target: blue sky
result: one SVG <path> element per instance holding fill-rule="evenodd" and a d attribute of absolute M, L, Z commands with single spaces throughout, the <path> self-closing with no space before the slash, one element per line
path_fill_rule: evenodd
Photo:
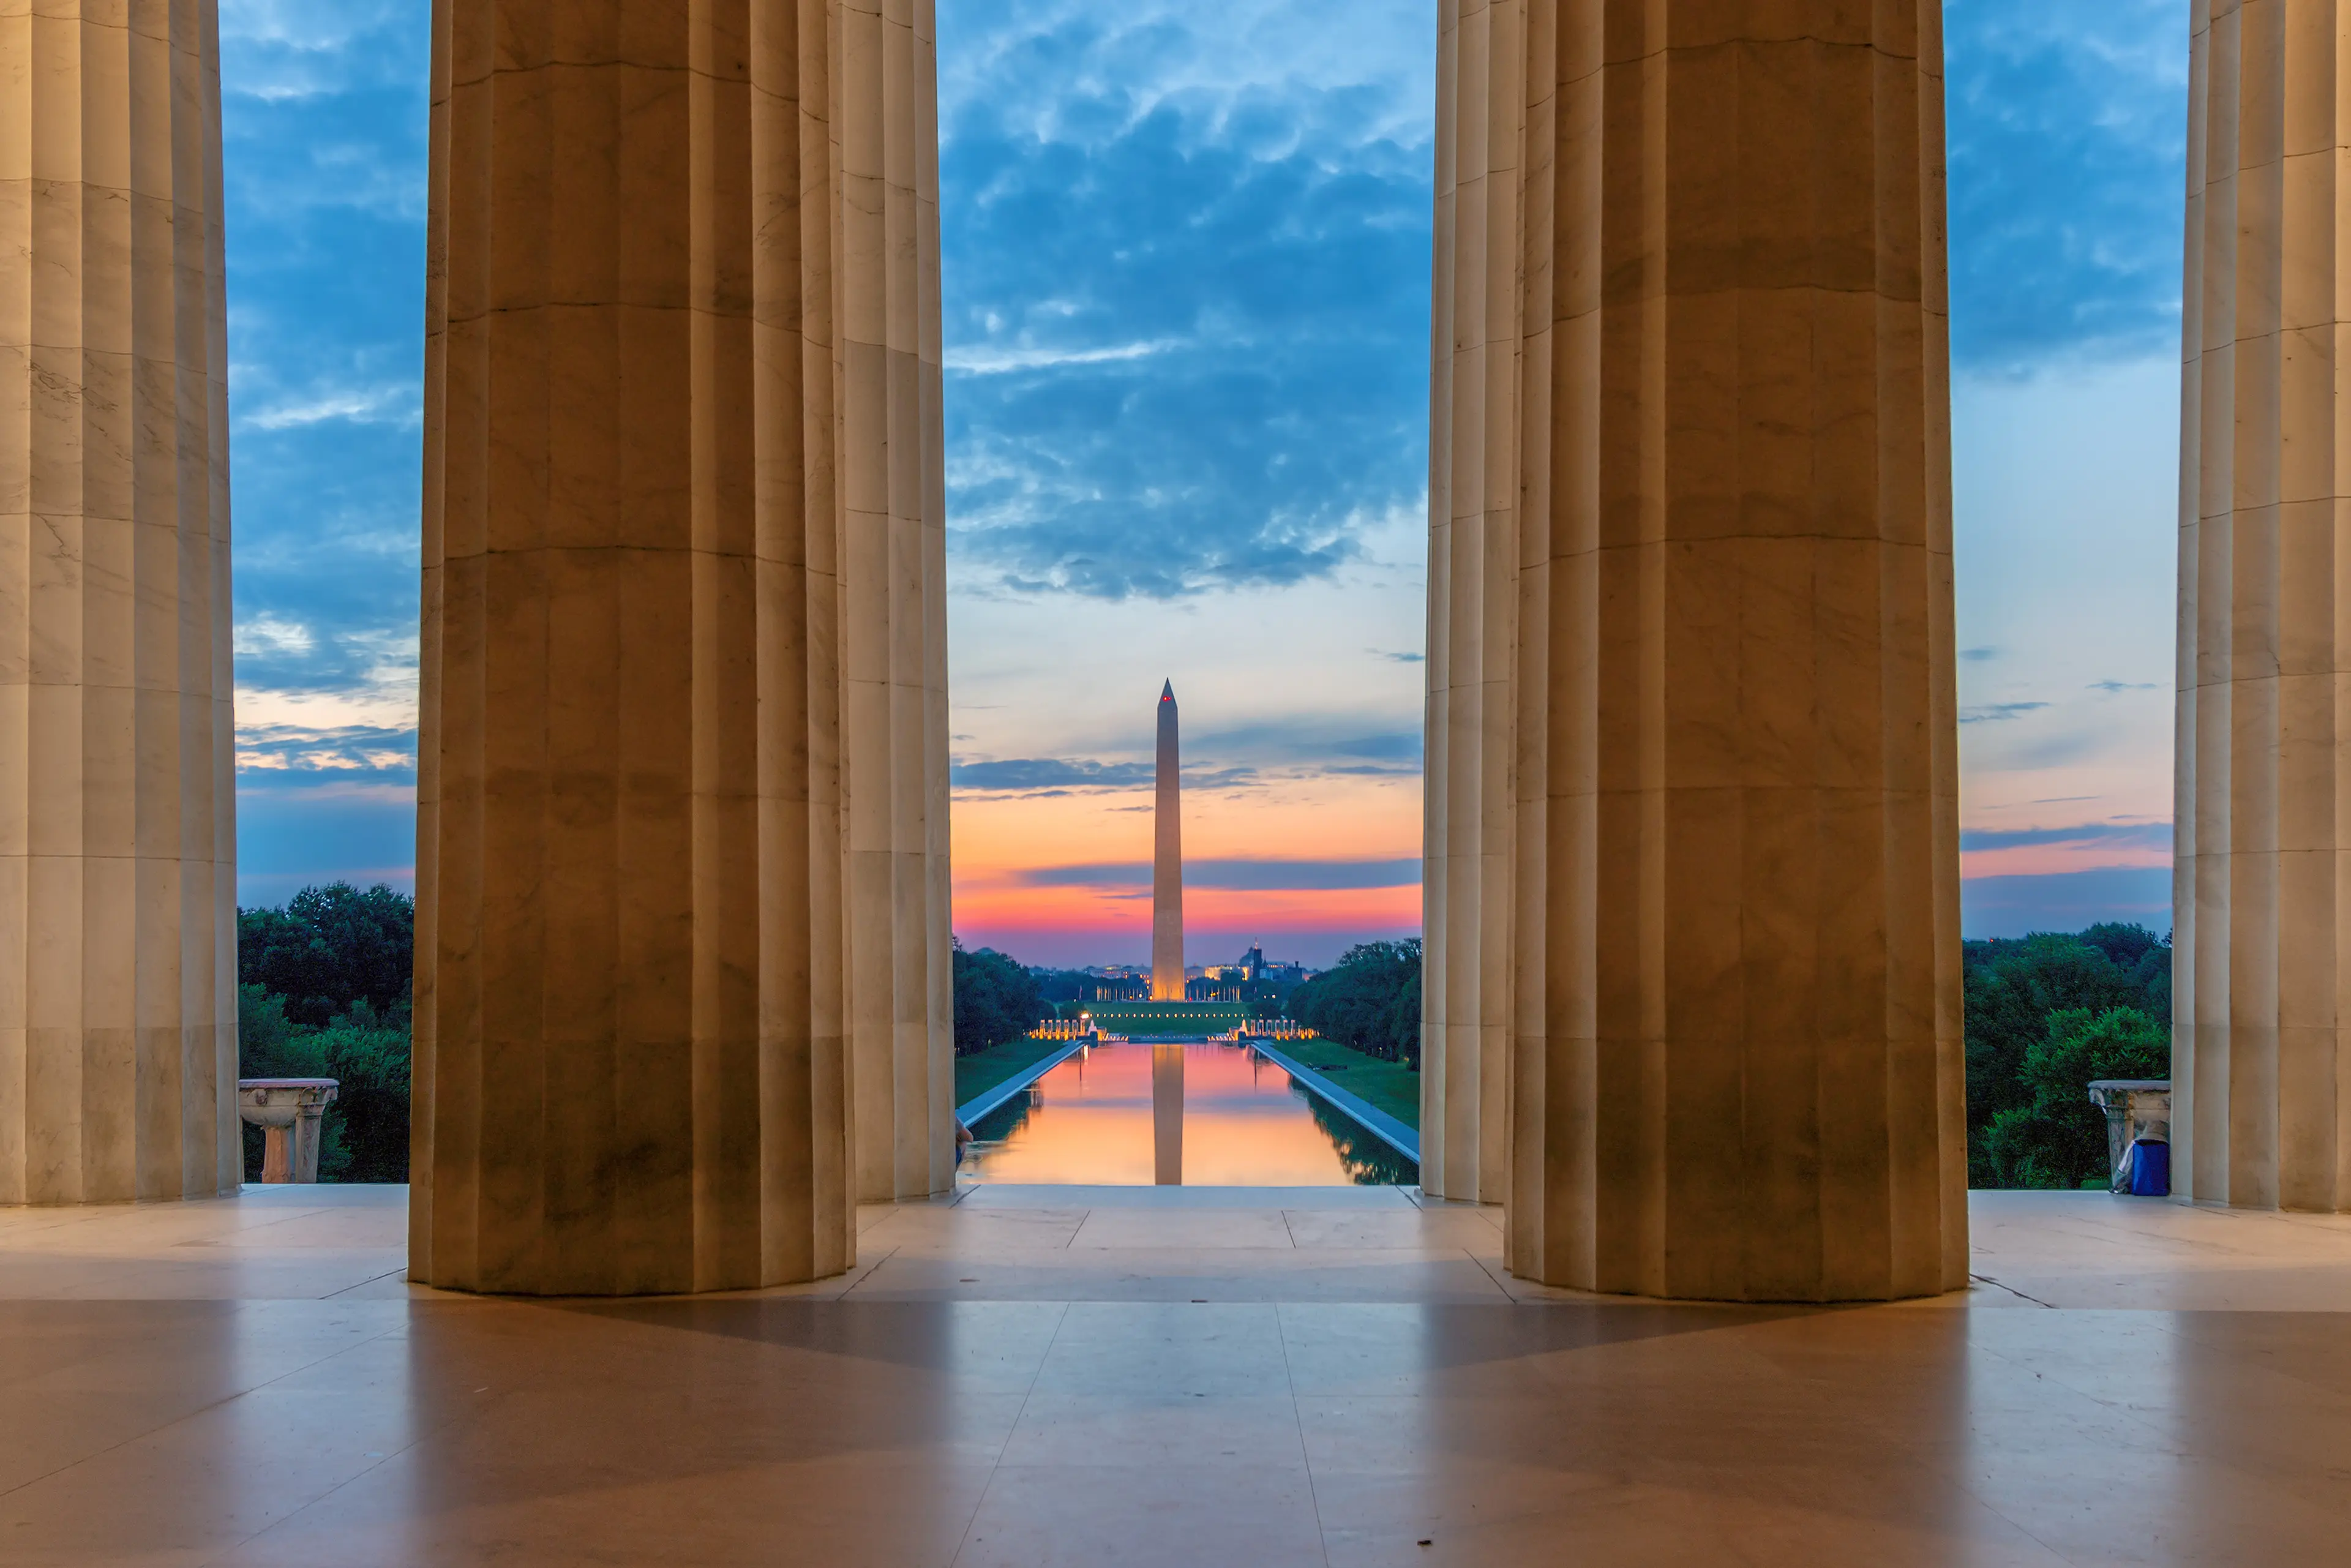
<path fill-rule="evenodd" d="M 941 62 L 950 508 L 959 923 L 1039 959 L 1132 958 L 1119 877 L 1147 856 L 1134 788 L 1162 677 L 1184 697 L 1195 852 L 1228 887 L 1203 890 L 1200 959 L 1259 929 L 1318 960 L 1352 937 L 1408 928 L 1416 848 L 1433 0 L 945 0 Z M 1968 931 L 1972 936 L 2127 914 L 2164 926 L 2186 0 L 1952 0 L 1947 11 Z M 222 0 L 240 711 L 241 897 L 270 904 L 315 879 L 406 880 L 411 862 L 427 16 L 423 0 Z M 1090 870 L 1103 936 L 1016 916 Z"/>

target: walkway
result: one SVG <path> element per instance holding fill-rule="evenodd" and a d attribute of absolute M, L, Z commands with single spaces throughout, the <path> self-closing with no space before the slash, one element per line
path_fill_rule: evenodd
<path fill-rule="evenodd" d="M 1978 1195 L 1978 1288 L 1939 1303 L 1831 1311 L 1647 1304 L 1537 1291 L 1502 1275 L 1492 1218 L 1384 1190 L 977 1188 L 948 1202 L 866 1211 L 861 1270 L 844 1281 L 761 1296 L 620 1302 L 541 1302 L 445 1297 L 400 1281 L 401 1189 L 260 1189 L 225 1202 L 99 1210 L 0 1210 L 0 1559 L 10 1564 L 681 1563 L 2273 1563 L 2330 1561 L 2351 1522 L 2338 1473 L 2351 1412 L 2351 1220 L 2227 1214 L 2088 1195 Z"/>

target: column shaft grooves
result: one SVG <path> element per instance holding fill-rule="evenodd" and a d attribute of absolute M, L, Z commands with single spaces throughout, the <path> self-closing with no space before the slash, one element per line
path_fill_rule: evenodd
<path fill-rule="evenodd" d="M 2351 134 L 2339 83 L 2348 19 L 2335 0 L 2262 4 L 2199 0 L 2192 35 L 2183 375 L 2175 966 L 2175 1180 L 2199 1199 L 2336 1212 L 2351 1207 L 2351 1076 L 2344 1071 L 2345 934 L 2351 929 L 2351 840 L 2346 837 L 2340 737 L 2351 731 L 2337 533 L 2347 516 L 2340 468 L 2345 274 L 2335 250 L 2341 186 Z"/>
<path fill-rule="evenodd" d="M 1449 385 L 1441 369 L 1431 497 L 1453 536 L 1432 559 L 1430 892 L 1432 1032 L 1458 1013 L 1477 943 L 1509 946 L 1508 1250 L 1513 1270 L 1554 1283 L 1667 1296 L 1825 1300 L 1932 1294 L 1966 1278 L 1938 6 L 1801 4 L 1753 32 L 1735 15 L 1617 0 L 1525 0 L 1523 152 L 1517 164 L 1520 293 L 1514 320 L 1488 301 L 1487 321 L 1516 345 L 1520 374 L 1465 392 L 1458 304 Z M 1463 900 L 1465 670 L 1473 658 L 1510 673 L 1481 697 L 1509 703 L 1510 812 L 1478 830 L 1511 857 L 1510 915 L 1468 919 Z M 1484 593 L 1487 639 L 1466 639 L 1464 572 L 1493 568 L 1460 539 L 1464 518 L 1517 507 L 1508 593 Z M 1467 254 L 1460 183 L 1440 175 L 1440 257 Z M 1464 502 L 1469 429 L 1485 432 L 1482 508 Z M 1443 79 L 1471 85 L 1470 46 L 1457 41 Z M 1439 313 L 1465 292 L 1440 259 Z M 1515 597 L 1514 627 L 1497 636 L 1495 605 Z M 1500 455 L 1518 494 L 1492 493 Z M 1482 123 L 1458 101 L 1442 125 Z"/>
<path fill-rule="evenodd" d="M 235 1133 L 235 914 L 226 420 L 216 25 L 211 5 L 134 13 L 70 5 L 0 16 L 0 234 L 11 264 L 0 270 L 0 1202 L 75 1202 L 211 1195 L 238 1182 L 243 1152 Z"/>
<path fill-rule="evenodd" d="M 856 813 L 863 800 L 912 800 L 915 850 L 926 847 L 925 791 L 944 795 L 944 696 L 935 748 L 883 728 L 883 750 L 861 771 L 855 595 L 871 582 L 893 627 L 890 578 L 860 575 L 904 533 L 920 565 L 924 467 L 904 502 L 864 507 L 901 425 L 921 454 L 921 369 L 888 380 L 890 342 L 859 330 L 879 258 L 862 250 L 858 141 L 884 94 L 863 38 L 890 25 L 851 4 L 736 0 L 445 0 L 436 8 L 429 330 L 413 1276 L 456 1288 L 592 1294 L 736 1288 L 831 1274 L 850 1262 L 859 1140 L 852 1124 Z M 920 920 L 914 925 L 912 1033 L 945 1042 Z M 907 111 L 929 85 L 902 50 Z M 946 1142 L 928 1100 L 912 1143 Z M 900 427 L 888 418 L 893 384 L 910 389 Z"/>

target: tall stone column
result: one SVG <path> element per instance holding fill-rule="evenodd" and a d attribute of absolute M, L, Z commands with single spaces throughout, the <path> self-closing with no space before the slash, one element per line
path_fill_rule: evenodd
<path fill-rule="evenodd" d="M 867 1201 L 917 1197 L 953 1186 L 955 1164 L 947 791 L 947 720 L 935 0 L 840 0 L 834 33 L 842 112 L 832 118 L 831 152 L 840 193 L 839 267 L 841 487 L 847 523 L 843 560 L 851 980 L 858 1196 Z"/>
<path fill-rule="evenodd" d="M 615 1293 L 734 1288 L 814 1278 L 852 1260 L 855 1173 L 846 745 L 849 570 L 884 514 L 871 505 L 880 429 L 847 403 L 874 385 L 854 375 L 857 311 L 845 170 L 867 164 L 875 76 L 848 68 L 873 30 L 823 0 L 444 0 L 436 5 L 430 251 L 412 1277 L 442 1286 L 519 1292 Z M 911 758 L 856 782 L 890 799 Z"/>
<path fill-rule="evenodd" d="M 1513 1134 L 1506 1246 L 1513 1271 L 1555 1284 L 1671 1297 L 1797 1300 L 1876 1299 L 1944 1291 L 1966 1281 L 1938 3 L 1656 5 L 1646 0 L 1529 0 L 1522 522 L 1518 619 Z"/>
<path fill-rule="evenodd" d="M 1421 1186 L 1430 1197 L 1499 1202 L 1506 1185 L 1510 967 L 1511 658 L 1514 640 L 1521 266 L 1520 164 L 1525 95 L 1526 0 L 1442 0 L 1439 22 L 1433 319 L 1424 895 Z"/>
<path fill-rule="evenodd" d="M 2351 173 L 2339 46 L 2351 15 L 2331 0 L 2197 0 L 2192 34 L 2186 247 L 2176 799 L 2173 1183 L 2199 1200 L 2331 1212 L 2351 1209 L 2351 1035 L 2345 1030 L 2351 950 L 2351 774 L 2343 752 L 2351 721 L 2351 639 L 2340 530 L 2351 509 L 2351 434 L 2344 424 L 2350 274 L 2338 238 Z"/>
<path fill-rule="evenodd" d="M 217 30 L 210 2 L 133 7 L 63 1 L 0 10 L 0 1203 L 64 1203 L 210 1196 L 237 1186 L 244 1156 L 236 1121 L 235 937 L 228 480 Z"/>

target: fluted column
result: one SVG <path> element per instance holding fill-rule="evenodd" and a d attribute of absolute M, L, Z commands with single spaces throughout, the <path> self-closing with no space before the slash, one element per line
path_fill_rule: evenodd
<path fill-rule="evenodd" d="M 235 876 L 227 442 L 217 29 L 210 0 L 131 7 L 61 1 L 0 9 L 0 1203 L 61 1203 L 208 1196 L 236 1186 L 243 1157 L 235 1110 Z"/>
<path fill-rule="evenodd" d="M 840 191 L 839 277 L 841 475 L 847 525 L 843 562 L 851 980 L 858 1196 L 870 1201 L 920 1196 L 952 1187 L 955 1166 L 947 819 L 947 724 L 935 0 L 840 0 L 834 36 L 844 112 L 832 119 L 831 153 Z"/>
<path fill-rule="evenodd" d="M 1521 249 L 1520 172 L 1525 95 L 1525 0 L 1442 0 L 1439 21 L 1433 323 L 1424 894 L 1421 1186 L 1430 1197 L 1499 1202 L 1506 1183 L 1510 862 L 1510 665 L 1514 638 Z"/>
<path fill-rule="evenodd" d="M 919 504 L 875 490 L 876 476 L 898 482 L 870 402 L 878 384 L 919 412 L 920 371 L 883 363 L 867 286 L 847 172 L 866 170 L 877 78 L 851 66 L 874 40 L 857 12 L 824 0 L 441 0 L 436 8 L 428 312 L 423 663 L 412 1277 L 444 1286 L 527 1292 L 643 1292 L 755 1286 L 837 1272 L 854 1257 L 848 775 L 894 800 L 915 760 L 894 749 L 878 778 L 847 759 L 852 559 L 872 559 L 873 534 L 917 547 Z"/>
<path fill-rule="evenodd" d="M 2338 530 L 2351 517 L 2351 444 L 2346 444 L 2346 271 L 2338 250 L 2351 141 L 2351 100 L 2338 77 L 2351 10 L 2334 0 L 2196 0 L 2192 34 L 2185 291 L 2176 808 L 2173 1182 L 2192 1197 L 2247 1207 L 2351 1210 L 2351 1039 L 2345 1027 L 2351 952 L 2351 777 L 2343 747 L 2351 732 L 2351 597 Z"/>
<path fill-rule="evenodd" d="M 1522 544 L 1519 565 L 1513 1136 L 1507 1254 L 1513 1271 L 1552 1283 L 1671 1297 L 1823 1300 L 1924 1295 L 1966 1281 L 1938 3 L 1658 5 L 1645 0 L 1530 0 Z"/>

